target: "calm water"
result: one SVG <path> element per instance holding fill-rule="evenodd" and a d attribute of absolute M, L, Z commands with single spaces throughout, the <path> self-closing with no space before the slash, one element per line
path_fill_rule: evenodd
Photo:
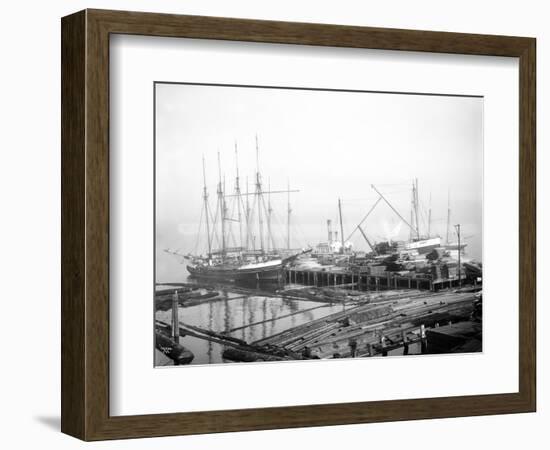
<path fill-rule="evenodd" d="M 221 300 L 209 302 L 194 306 L 179 308 L 179 320 L 184 323 L 219 332 L 231 330 L 240 327 L 271 319 L 277 319 L 269 322 L 250 326 L 231 332 L 230 335 L 250 342 L 276 334 L 294 326 L 317 319 L 342 310 L 343 306 L 339 303 L 331 304 L 281 298 L 275 294 L 265 295 L 255 295 L 252 291 L 249 296 L 228 288 L 222 291 Z M 180 343 L 192 351 L 195 356 L 192 364 L 205 364 L 226 362 L 222 359 L 223 346 L 212 342 L 193 337 L 187 336 L 180 339 Z M 171 310 L 156 312 L 156 319 L 171 323 Z M 171 361 L 157 351 L 156 356 L 158 365 L 171 365 Z M 292 313 L 298 313 L 288 317 L 278 318 Z M 319 308 L 309 311 L 305 311 L 315 307 Z M 169 287 L 163 286 L 158 289 Z"/>

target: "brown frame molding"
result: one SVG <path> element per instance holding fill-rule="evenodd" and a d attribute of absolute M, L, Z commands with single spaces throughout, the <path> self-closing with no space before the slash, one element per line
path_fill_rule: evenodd
<path fill-rule="evenodd" d="M 536 39 L 529 38 L 300 23 L 248 20 L 210 17 L 98 10 L 84 10 L 62 19 L 62 312 L 62 431 L 84 440 L 94 440 L 285 428 L 525 412 L 536 411 L 536 225 Z M 109 417 L 109 37 L 113 33 L 325 46 L 518 57 L 520 62 L 519 141 L 520 174 L 519 229 L 520 251 L 519 277 L 519 393 L 283 407 L 221 411 Z"/>

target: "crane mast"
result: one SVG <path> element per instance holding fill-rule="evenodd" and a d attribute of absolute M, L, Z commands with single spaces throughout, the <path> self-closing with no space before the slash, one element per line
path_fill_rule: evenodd
<path fill-rule="evenodd" d="M 446 236 L 446 243 L 448 246 L 449 242 L 449 235 L 451 218 L 450 199 L 450 190 L 448 190 L 448 204 L 447 217 Z"/>
<path fill-rule="evenodd" d="M 287 249 L 290 250 L 290 229 L 291 213 L 292 211 L 290 203 L 290 186 L 288 178 L 287 181 Z"/>
<path fill-rule="evenodd" d="M 372 183 L 371 186 L 373 189 L 382 199 L 407 226 L 415 233 L 417 233 L 417 230 L 406 220 L 403 217 L 393 206 L 378 190 Z"/>
<path fill-rule="evenodd" d="M 340 226 L 341 236 L 342 240 L 341 253 L 344 253 L 345 252 L 344 245 L 345 244 L 344 239 L 343 221 L 342 216 L 341 200 L 339 197 L 338 202 L 339 214 L 340 222 Z"/>

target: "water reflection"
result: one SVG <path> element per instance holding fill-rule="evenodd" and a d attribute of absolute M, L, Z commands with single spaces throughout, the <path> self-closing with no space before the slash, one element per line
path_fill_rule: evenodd
<path fill-rule="evenodd" d="M 242 290 L 226 287 L 223 291 L 220 299 L 202 303 L 198 305 L 179 308 L 179 320 L 184 323 L 219 332 L 227 332 L 231 336 L 251 342 L 279 333 L 287 329 L 325 316 L 341 310 L 341 306 L 336 304 L 332 305 L 309 301 L 283 298 L 275 294 L 265 294 L 265 290 L 261 290 L 262 296 L 255 293 L 245 294 Z M 222 363 L 223 345 L 209 341 L 189 336 L 180 338 L 180 343 L 192 351 L 195 356 L 192 364 L 199 364 Z M 171 310 L 166 311 L 157 311 L 156 318 L 167 323 L 171 322 Z M 157 361 L 161 366 L 168 363 L 158 357 Z M 318 306 L 319 308 L 310 310 Z"/>
<path fill-rule="evenodd" d="M 209 322 L 208 320 L 209 329 L 212 329 L 213 323 L 213 302 L 209 302 L 208 304 L 209 310 Z M 209 341 L 206 341 L 208 346 L 207 354 L 208 356 L 208 363 L 212 363 L 213 342 Z M 180 310 L 180 315 L 183 308 L 179 308 Z M 181 314 L 179 320 L 181 321 Z"/>

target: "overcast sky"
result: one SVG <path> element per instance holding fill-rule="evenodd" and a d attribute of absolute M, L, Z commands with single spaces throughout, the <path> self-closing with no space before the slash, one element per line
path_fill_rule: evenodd
<path fill-rule="evenodd" d="M 156 235 L 158 280 L 173 271 L 173 264 L 161 254 L 164 248 L 179 249 L 183 252 L 195 251 L 202 201 L 202 156 L 206 159 L 207 180 L 212 208 L 215 208 L 216 184 L 218 180 L 217 155 L 219 151 L 227 192 L 233 190 L 235 173 L 235 141 L 238 148 L 241 188 L 244 192 L 246 176 L 252 191 L 256 164 L 255 135 L 259 140 L 259 161 L 265 189 L 269 180 L 272 190 L 285 189 L 288 178 L 291 188 L 301 190 L 291 195 L 292 211 L 291 243 L 293 247 L 303 247 L 327 240 L 326 220 L 331 218 L 339 231 L 337 201 L 342 198 L 345 235 L 349 234 L 379 196 L 370 188 L 373 183 L 406 219 L 410 219 L 412 179 L 418 178 L 421 210 L 420 217 L 421 232 L 426 234 L 430 196 L 432 213 L 431 232 L 445 237 L 448 190 L 451 196 L 452 224 L 461 223 L 471 257 L 481 258 L 483 129 L 483 98 L 355 92 L 346 92 L 171 84 L 156 84 Z M 371 240 L 408 238 L 409 230 L 385 203 L 380 202 L 364 224 L 364 229 Z M 286 222 L 286 195 L 273 195 L 274 222 L 273 229 L 276 245 L 283 247 L 287 232 L 282 225 Z M 357 232 L 351 240 L 357 249 L 368 249 L 363 239 Z M 203 237 L 199 243 L 199 252 L 204 252 L 207 242 Z"/>

